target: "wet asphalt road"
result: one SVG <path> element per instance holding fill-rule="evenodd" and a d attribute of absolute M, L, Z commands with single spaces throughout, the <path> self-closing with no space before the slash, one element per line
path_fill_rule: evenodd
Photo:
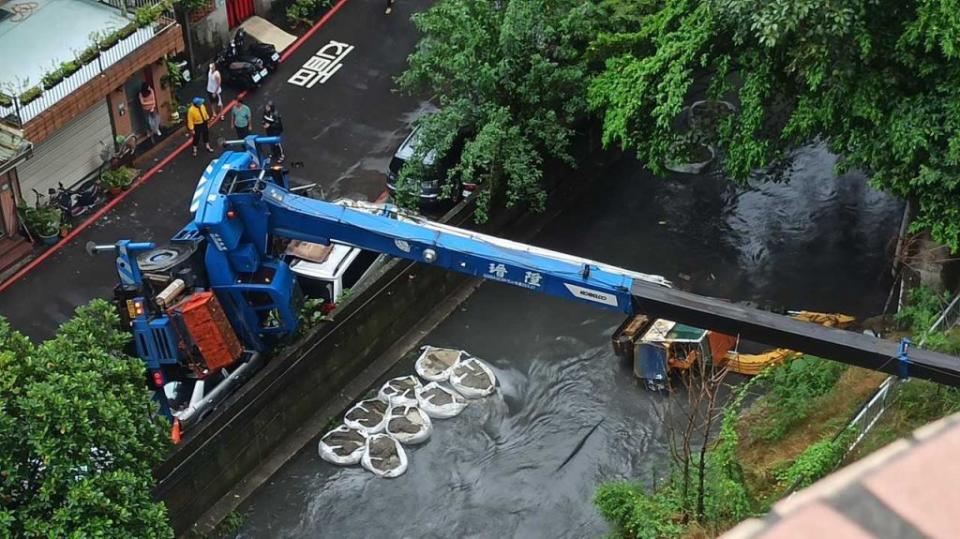
<path fill-rule="evenodd" d="M 384 191 L 384 176 L 390 156 L 405 136 L 413 119 L 424 111 L 427 103 L 393 92 L 393 78 L 401 73 L 418 36 L 409 16 L 429 5 L 428 0 L 404 0 L 395 6 L 393 15 L 384 16 L 382 1 L 351 0 L 280 66 L 265 84 L 246 98 L 257 120 L 267 100 L 273 100 L 283 116 L 285 128 L 284 146 L 289 163 L 302 162 L 304 166 L 291 169 L 294 183 L 318 182 L 324 198 L 345 197 L 374 199 Z M 89 257 L 83 249 L 86 242 L 110 243 L 123 238 L 162 243 L 189 221 L 188 204 L 201 173 L 213 155 L 202 152 L 196 159 L 185 151 L 96 223 L 0 294 L 0 313 L 17 329 L 35 339 L 46 338 L 81 305 L 96 297 L 110 297 L 117 279 L 111 256 Z M 326 82 L 307 89 L 286 82 L 307 60 L 332 39 L 355 47 L 343 60 L 343 66 Z M 233 138 L 233 131 L 226 121 L 212 129 L 211 139 Z"/>
<path fill-rule="evenodd" d="M 631 479 L 645 486 L 664 476 L 668 457 L 661 417 L 671 400 L 636 387 L 630 369 L 613 355 L 609 340 L 622 315 L 496 283 L 484 283 L 463 306 L 423 339 L 423 343 L 465 349 L 493 365 L 500 385 L 497 395 L 472 404 L 457 418 L 435 421 L 433 437 L 423 445 L 408 449 L 409 467 L 403 477 L 381 480 L 358 466 L 343 468 L 321 461 L 314 440 L 266 483 L 241 509 L 246 520 L 241 538 L 409 538 L 418 537 L 520 538 L 599 537 L 610 531 L 590 501 L 599 482 Z M 636 161 L 624 160 L 609 170 L 578 170 L 578 178 L 597 182 L 596 189 L 534 238 L 534 244 L 668 277 L 684 289 L 733 300 L 772 303 L 792 308 L 873 315 L 883 306 L 889 278 L 889 242 L 896 233 L 901 204 L 868 188 L 862 175 L 833 176 L 834 157 L 818 146 L 799 150 L 790 182 L 741 189 L 711 177 L 652 179 Z M 388 376 L 411 375 L 415 354 L 401 360 Z"/>

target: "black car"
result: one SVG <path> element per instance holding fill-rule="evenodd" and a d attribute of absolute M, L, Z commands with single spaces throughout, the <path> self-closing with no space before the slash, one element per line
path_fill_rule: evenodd
<path fill-rule="evenodd" d="M 427 171 L 427 177 L 418 178 L 420 185 L 420 205 L 424 207 L 436 205 L 443 201 L 440 197 L 442 189 L 443 181 L 452 167 L 458 162 L 464 147 L 466 136 L 461 133 L 455 140 L 447 154 L 437 162 L 437 151 L 432 150 L 425 153 L 422 161 Z M 417 127 L 407 136 L 396 151 L 388 166 L 386 187 L 392 197 L 396 192 L 396 183 L 402 168 L 415 154 L 421 139 L 421 128 Z M 477 187 L 473 184 L 463 184 L 456 187 L 453 201 L 457 201 L 471 192 Z"/>

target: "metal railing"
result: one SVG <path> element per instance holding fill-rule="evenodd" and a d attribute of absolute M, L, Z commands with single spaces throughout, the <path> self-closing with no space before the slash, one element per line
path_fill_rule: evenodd
<path fill-rule="evenodd" d="M 158 0 L 97 0 L 99 3 L 110 6 L 119 10 L 123 13 L 132 13 L 142 7 L 151 6 L 157 4 Z"/>
<path fill-rule="evenodd" d="M 867 402 L 861 408 L 843 431 L 850 430 L 856 431 L 856 435 L 846 452 L 853 451 L 887 410 L 888 405 L 900 384 L 909 382 L 909 379 L 903 380 L 893 375 L 885 379 Z M 957 325 L 960 320 L 960 294 L 958 294 L 943 311 L 926 333 L 930 334 L 941 329 L 947 330 Z M 922 347 L 926 341 L 926 334 L 915 346 Z"/>
<path fill-rule="evenodd" d="M 19 96 L 12 96 L 12 104 L 8 106 L 0 105 L 0 120 L 8 122 L 19 128 L 52 106 L 104 72 L 132 52 L 175 24 L 172 13 L 168 16 L 163 16 L 154 23 L 137 29 L 130 35 L 117 41 L 115 45 L 104 51 L 100 52 L 99 56 L 60 81 L 49 89 L 44 90 L 40 96 L 27 103 L 22 103 Z M 136 0 L 145 5 L 157 3 L 154 0 Z"/>
<path fill-rule="evenodd" d="M 853 451 L 885 412 L 890 401 L 901 381 L 898 377 L 890 376 L 885 379 L 867 402 L 861 408 L 856 415 L 842 432 L 850 430 L 857 433 L 846 452 Z"/>

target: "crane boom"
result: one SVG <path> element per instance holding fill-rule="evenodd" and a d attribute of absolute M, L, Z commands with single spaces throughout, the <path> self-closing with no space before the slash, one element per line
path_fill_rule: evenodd
<path fill-rule="evenodd" d="M 539 292 L 633 315 L 642 313 L 725 332 L 772 345 L 784 347 L 870 369 L 924 378 L 951 385 L 960 385 L 960 360 L 952 356 L 922 349 L 913 349 L 906 358 L 900 357 L 898 343 L 854 332 L 811 324 L 774 313 L 674 289 L 664 277 L 640 273 L 587 259 L 515 242 L 430 221 L 418 216 L 407 216 L 389 205 L 376 208 L 335 204 L 297 195 L 276 184 L 265 184 L 260 199 L 269 206 L 269 211 L 241 212 L 250 215 L 263 215 L 268 222 L 260 225 L 276 236 L 322 243 L 333 240 L 365 249 Z M 244 204 L 258 204 L 257 197 L 250 197 Z"/>
<path fill-rule="evenodd" d="M 275 239 L 296 240 L 327 244 L 332 241 L 623 313 L 660 317 L 867 368 L 960 386 L 960 358 L 921 349 L 906 351 L 907 342 L 896 343 L 853 332 L 824 327 L 725 301 L 674 289 L 664 277 L 640 273 L 583 258 L 445 225 L 406 213 L 390 205 L 327 202 L 295 194 L 289 187 L 286 171 L 262 156 L 259 147 L 280 142 L 278 138 L 253 136 L 229 143 L 238 151 L 226 151 L 205 169 L 190 203 L 193 220 L 172 238 L 173 246 L 133 256 L 154 246 L 121 240 L 113 246 L 88 246 L 92 251 L 114 251 L 120 283 L 115 292 L 121 315 L 134 333 L 137 352 L 148 367 L 161 402 L 171 376 L 181 380 L 185 371 L 200 381 L 268 350 L 297 331 L 300 292 L 296 279 Z"/>

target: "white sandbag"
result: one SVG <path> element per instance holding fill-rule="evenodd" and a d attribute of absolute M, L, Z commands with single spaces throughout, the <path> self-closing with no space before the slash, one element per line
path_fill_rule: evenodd
<path fill-rule="evenodd" d="M 381 432 L 385 426 L 389 404 L 379 399 L 370 399 L 368 400 L 360 401 L 347 411 L 344 417 L 344 424 L 349 427 L 370 434 Z"/>
<path fill-rule="evenodd" d="M 417 387 L 422 387 L 420 380 L 414 374 L 409 376 L 394 378 L 386 382 L 379 391 L 378 396 L 379 399 L 394 406 L 416 406 L 417 403 L 415 391 Z"/>
<path fill-rule="evenodd" d="M 417 444 L 425 442 L 430 436 L 432 432 L 432 423 L 428 415 L 416 406 L 394 406 L 389 410 L 386 428 L 386 432 L 404 444 Z"/>
<path fill-rule="evenodd" d="M 399 442 L 390 435 L 383 433 L 370 435 L 367 439 L 361 462 L 361 466 L 380 477 L 391 478 L 399 476 L 406 471 L 408 463 L 406 454 Z"/>
<path fill-rule="evenodd" d="M 339 465 L 350 465 L 359 463 L 366 452 L 367 436 L 363 431 L 350 428 L 343 424 L 323 435 L 319 443 L 319 454 L 323 460 Z"/>
<path fill-rule="evenodd" d="M 484 397 L 493 393 L 496 388 L 496 380 L 494 372 L 484 363 L 475 357 L 471 357 L 463 360 L 452 368 L 449 381 L 452 387 L 463 396 L 471 399 Z"/>
<path fill-rule="evenodd" d="M 417 397 L 420 409 L 424 411 L 429 417 L 442 419 L 453 417 L 461 413 L 468 404 L 467 400 L 461 395 L 452 390 L 446 388 L 435 382 L 431 382 L 425 386 L 416 390 Z"/>
<path fill-rule="evenodd" d="M 466 355 L 463 351 L 446 348 L 440 348 L 429 346 L 423 346 L 421 354 L 415 362 L 415 370 L 423 379 L 433 382 L 437 382 L 446 381 L 449 377 L 452 367 L 456 365 Z"/>

